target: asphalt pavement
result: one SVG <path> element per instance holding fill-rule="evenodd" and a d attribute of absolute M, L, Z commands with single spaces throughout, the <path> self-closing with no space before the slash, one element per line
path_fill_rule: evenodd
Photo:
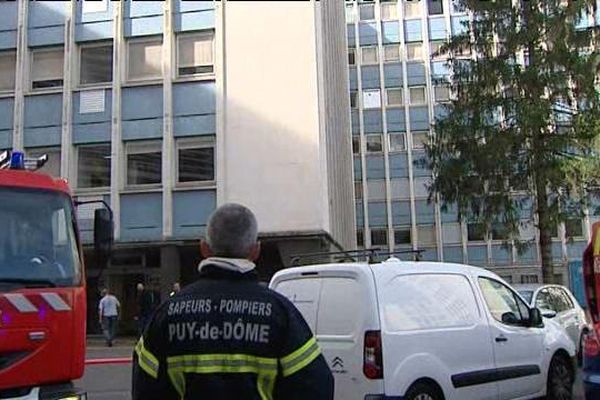
<path fill-rule="evenodd" d="M 83 378 L 75 383 L 78 387 L 87 391 L 89 400 L 131 400 L 131 363 L 124 363 L 124 359 L 131 357 L 134 343 L 132 339 L 122 339 L 116 342 L 114 347 L 109 348 L 104 345 L 101 340 L 96 339 L 88 340 L 87 355 L 87 361 L 97 360 L 101 360 L 102 364 L 90 364 L 86 365 L 85 374 Z M 575 387 L 573 400 L 584 400 L 580 374 L 579 373 Z"/>

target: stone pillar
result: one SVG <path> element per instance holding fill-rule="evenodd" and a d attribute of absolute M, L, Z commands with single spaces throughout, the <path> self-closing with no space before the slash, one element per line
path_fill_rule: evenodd
<path fill-rule="evenodd" d="M 161 247 L 160 278 L 160 283 L 161 299 L 167 299 L 171 291 L 173 283 L 180 281 L 180 255 L 177 246 L 172 245 L 170 246 Z"/>

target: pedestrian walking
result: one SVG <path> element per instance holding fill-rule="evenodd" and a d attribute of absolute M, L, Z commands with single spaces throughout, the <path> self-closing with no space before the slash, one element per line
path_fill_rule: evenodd
<path fill-rule="evenodd" d="M 137 290 L 136 303 L 136 314 L 134 318 L 137 324 L 137 328 L 138 338 L 141 337 L 143 331 L 145 327 L 149 320 L 155 306 L 154 301 L 154 296 L 152 292 L 146 289 L 143 283 L 138 283 L 136 288 Z"/>
<path fill-rule="evenodd" d="M 99 321 L 102 327 L 103 333 L 108 347 L 112 347 L 114 339 L 116 335 L 119 315 L 121 305 L 117 298 L 109 292 L 108 288 L 104 288 L 101 293 L 102 297 L 99 303 Z"/>
<path fill-rule="evenodd" d="M 257 222 L 252 212 L 244 206 L 228 203 L 218 208 L 209 218 L 206 241 L 201 241 L 201 252 L 204 259 L 199 266 L 199 279 L 162 304 L 155 314 L 135 347 L 133 366 L 133 400 L 173 400 L 177 399 L 264 400 L 333 400 L 333 377 L 312 332 L 300 313 L 287 298 L 259 284 L 254 262 L 259 256 L 260 246 L 257 240 Z"/>
<path fill-rule="evenodd" d="M 179 282 L 175 282 L 173 285 L 172 290 L 170 294 L 170 297 L 172 297 L 179 293 L 181 289 L 180 286 Z"/>

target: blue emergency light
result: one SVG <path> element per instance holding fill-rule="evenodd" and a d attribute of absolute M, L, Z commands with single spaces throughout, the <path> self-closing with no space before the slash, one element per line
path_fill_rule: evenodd
<path fill-rule="evenodd" d="M 20 151 L 12 151 L 8 151 L 0 152 L 0 169 L 25 170 L 34 171 L 44 166 L 48 159 L 48 155 L 46 154 L 40 157 L 36 158 L 26 158 L 24 153 Z"/>
<path fill-rule="evenodd" d="M 21 170 L 25 169 L 25 157 L 24 153 L 20 152 L 12 152 L 11 156 L 10 165 L 9 169 Z"/>

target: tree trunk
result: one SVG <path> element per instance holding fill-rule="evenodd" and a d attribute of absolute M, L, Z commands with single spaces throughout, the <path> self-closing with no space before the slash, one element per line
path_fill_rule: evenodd
<path fill-rule="evenodd" d="M 549 212 L 547 191 L 545 179 L 538 174 L 535 181 L 536 191 L 537 212 L 538 220 L 539 242 L 540 246 L 542 273 L 542 277 L 543 283 L 554 283 L 554 270 L 552 262 L 552 236 L 551 231 L 554 225 L 550 223 L 551 216 Z"/>

